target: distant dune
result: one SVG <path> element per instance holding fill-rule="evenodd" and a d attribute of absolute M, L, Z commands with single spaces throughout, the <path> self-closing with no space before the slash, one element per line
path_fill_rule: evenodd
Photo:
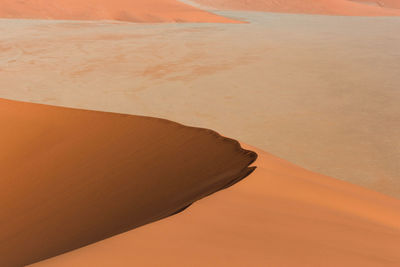
<path fill-rule="evenodd" d="M 384 0 L 380 1 L 358 0 L 350 1 L 352 0 L 245 0 L 193 0 L 193 1 L 203 5 L 226 10 L 247 10 L 273 12 L 288 13 L 318 14 L 331 15 L 367 16 L 400 16 L 400 10 L 392 9 L 400 7 L 400 2 L 396 0 Z"/>
<path fill-rule="evenodd" d="M 63 108 L 4 100 L 0 100 L 0 189 L 0 266 L 5 267 L 23 266 L 89 244 L 179 212 L 198 199 L 229 186 L 247 176 L 254 169 L 247 166 L 256 159 L 256 154 L 241 148 L 238 142 L 225 138 L 210 130 L 188 127 L 162 119 Z"/>
<path fill-rule="evenodd" d="M 204 22 L 227 23 L 239 23 L 236 21 L 226 18 L 204 11 L 180 2 L 176 0 L 112 0 L 63 0 L 59 1 L 47 0 L 24 0 L 20 1 L 10 0 L 0 0 L 0 18 L 16 18 L 39 19 L 85 20 L 116 20 L 134 22 Z"/>
<path fill-rule="evenodd" d="M 325 266 L 363 266 L 400 266 L 400 200 L 395 199 L 357 186 L 308 171 L 254 148 L 250 148 L 258 153 L 257 168 L 252 175 L 229 189 L 215 194 L 194 204 L 191 208 L 182 213 L 58 257 L 33 265 L 37 267 L 83 267 L 114 266 L 118 267 L 133 266 Z"/>

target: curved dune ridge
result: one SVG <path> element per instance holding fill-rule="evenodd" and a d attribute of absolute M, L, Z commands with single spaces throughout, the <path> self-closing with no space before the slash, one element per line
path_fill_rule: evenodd
<path fill-rule="evenodd" d="M 258 153 L 257 169 L 251 176 L 232 187 L 195 203 L 190 209 L 182 213 L 54 258 L 32 265 L 32 267 L 55 267 L 142 266 L 333 266 L 400 266 L 400 200 L 393 198 L 332 178 L 310 172 L 255 148 L 248 147 Z"/>
<path fill-rule="evenodd" d="M 255 169 L 249 165 L 257 158 L 255 153 L 241 148 L 238 142 L 225 138 L 210 130 L 188 127 L 173 122 L 153 118 L 64 108 L 5 100 L 0 100 L 0 173 L 0 186 L 2 190 L 0 197 L 0 266 L 9 267 L 26 265 L 75 249 L 179 212 L 195 201 L 231 185 L 245 177 Z"/>
<path fill-rule="evenodd" d="M 400 10 L 394 9 L 400 6 L 399 2 L 396 0 L 371 1 L 367 0 L 245 0 L 192 0 L 203 5 L 220 9 L 231 10 L 239 10 L 262 11 L 268 12 L 291 13 L 313 14 L 334 15 L 357 16 L 400 16 Z"/>
<path fill-rule="evenodd" d="M 237 21 L 216 15 L 199 9 L 175 0 L 110 0 L 87 0 L 83 1 L 77 0 L 63 0 L 59 1 L 47 0 L 24 0 L 20 1 L 10 0 L 0 0 L 0 18 L 50 19 L 73 20 L 116 20 L 134 22 L 199 22 L 222 23 L 240 23 Z"/>

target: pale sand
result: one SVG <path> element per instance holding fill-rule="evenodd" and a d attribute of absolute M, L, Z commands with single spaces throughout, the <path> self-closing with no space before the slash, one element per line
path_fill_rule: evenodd
<path fill-rule="evenodd" d="M 254 173 L 236 185 L 197 202 L 184 212 L 126 233 L 40 263 L 31 265 L 37 267 L 63 267 L 150 266 L 328 266 L 336 267 L 341 266 L 400 266 L 400 201 L 338 180 L 310 172 L 255 148 L 249 147 L 258 153 L 259 158 L 255 163 L 258 167 Z"/>
<path fill-rule="evenodd" d="M 256 158 L 256 154 L 242 149 L 237 141 L 225 138 L 210 130 L 188 127 L 169 121 L 152 118 L 63 108 L 11 101 L 0 99 L 0 189 L 0 267 L 18 267 L 58 255 L 180 212 L 195 201 L 235 183 L 247 176 L 254 168 L 249 166 Z"/>
<path fill-rule="evenodd" d="M 262 143 L 270 151 L 275 150 L 294 161 L 305 161 L 304 166 L 326 173 L 333 172 L 344 178 L 393 195 L 399 194 L 398 165 L 398 90 L 399 47 L 398 19 L 332 18 L 301 16 L 286 16 L 256 13 L 231 12 L 225 15 L 251 21 L 252 25 L 140 25 L 115 25 L 95 23 L 40 22 L 4 20 L 0 22 L 0 29 L 5 29 L 5 37 L 1 37 L 0 94 L 9 97 L 72 106 L 160 116 L 222 130 L 223 134 Z M 366 189 L 307 171 L 257 149 L 261 156 L 256 173 L 234 187 L 201 201 L 184 213 L 43 262 L 36 266 L 175 266 L 179 265 L 218 266 L 334 266 L 398 266 L 400 262 L 400 201 Z M 24 262 L 28 258 L 46 257 L 66 249 L 47 241 L 45 246 L 29 246 L 45 241 L 36 236 L 30 239 L 23 236 L 12 243 L 2 243 L 8 259 Z M 108 215 L 109 223 L 100 228 L 98 216 L 94 230 L 105 230 L 108 234 L 87 239 L 87 232 L 77 234 L 73 227 L 90 226 L 92 216 L 66 223 L 69 235 L 62 235 L 51 223 L 48 229 L 56 240 L 67 238 L 79 246 L 122 231 L 108 230 L 107 225 L 128 222 Z M 9 133 L 29 134 L 30 128 L 3 112 L 3 121 L 13 126 L 3 140 L 18 138 Z M 22 233 L 29 233 L 30 229 L 41 229 L 40 224 L 26 223 L 11 224 L 7 219 L 5 233 L 24 225 Z M 64 130 L 65 117 L 52 123 Z M 20 109 L 21 118 L 38 114 Z M 121 216 L 144 216 L 142 211 L 121 214 Z M 23 246 L 24 255 L 19 258 L 15 244 Z M 83 138 L 91 144 L 105 138 L 101 134 L 99 139 Z M 121 142 L 114 151 L 129 151 Z M 47 124 L 35 123 L 33 129 L 45 129 Z M 80 118 L 81 128 L 86 130 L 88 120 Z M 105 201 L 104 213 L 115 210 Z M 97 122 L 97 127 L 103 130 L 111 125 Z M 53 145 L 55 138 L 37 139 Z M 64 205 L 70 214 L 76 210 L 70 205 Z M 17 210 L 31 221 L 35 218 Z M 1 210 L 13 211 L 11 204 Z M 13 147 L 13 142 L 3 142 L 5 146 Z M 99 164 L 101 173 L 108 165 Z M 178 189 L 176 196 L 188 191 Z M 154 195 L 148 194 L 145 199 L 153 199 Z M 42 214 L 55 214 L 47 209 Z M 87 208 L 88 201 L 79 204 Z M 14 131 L 24 125 L 23 131 Z M 41 192 L 32 191 L 37 197 Z"/>
<path fill-rule="evenodd" d="M 230 12 L 222 14 L 248 21 L 252 24 L 233 25 L 221 24 L 186 24 L 150 25 L 67 22 L 0 20 L 0 97 L 52 104 L 166 118 L 186 124 L 214 129 L 223 134 L 241 140 L 313 171 L 349 181 L 395 196 L 400 197 L 400 90 L 400 19 L 267 14 L 251 12 Z"/>
<path fill-rule="evenodd" d="M 400 6 L 400 2 L 397 0 L 379 0 L 377 1 L 365 0 L 287 0 L 216 0 L 190 0 L 203 6 L 211 7 L 224 10 L 244 10 L 287 13 L 314 14 L 333 15 L 358 16 L 400 16 L 400 10 L 395 10 Z"/>
<path fill-rule="evenodd" d="M 55 1 L 51 0 L 25 0 L 21 1 L 9 0 L 0 0 L 0 18 L 60 19 L 75 20 L 115 20 L 135 22 L 203 22 L 226 23 L 239 23 L 239 22 L 204 11 L 176 0 L 111 0 L 59 0 Z"/>
<path fill-rule="evenodd" d="M 360 3 L 372 5 L 381 7 L 390 8 L 395 8 L 399 9 L 400 7 L 400 1 L 396 0 L 352 0 L 359 3 Z"/>

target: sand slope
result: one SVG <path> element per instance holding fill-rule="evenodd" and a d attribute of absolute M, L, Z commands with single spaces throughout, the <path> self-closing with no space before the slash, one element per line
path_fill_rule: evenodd
<path fill-rule="evenodd" d="M 359 3 L 358 1 L 340 0 L 245 0 L 247 1 L 239 0 L 192 0 L 203 5 L 226 10 L 248 10 L 274 12 L 289 13 L 317 14 L 334 15 L 366 16 L 395 16 L 400 15 L 400 11 L 390 8 L 398 6 L 398 2 L 388 0 L 388 4 L 382 5 L 377 4 L 369 5 L 364 4 L 369 2 L 365 0 L 359 1 L 364 3 Z M 383 1 L 375 1 L 378 2 L 385 2 Z"/>
<path fill-rule="evenodd" d="M 351 184 L 307 171 L 262 151 L 252 148 L 258 153 L 257 170 L 247 178 L 229 189 L 217 193 L 196 203 L 184 212 L 179 214 L 58 257 L 33 265 L 37 267 L 52 267 L 83 266 L 87 267 L 118 266 L 329 266 L 400 266 L 400 201 Z"/>
<path fill-rule="evenodd" d="M 231 11 L 230 16 L 244 18 L 250 24 L 172 24 L 168 23 L 148 25 L 129 23 L 122 24 L 84 23 L 69 21 L 40 21 L 0 20 L 0 96 L 12 99 L 89 109 L 167 118 L 184 124 L 214 129 L 226 136 L 234 137 L 315 172 L 352 182 L 400 198 L 400 89 L 400 17 L 343 17 Z"/>
<path fill-rule="evenodd" d="M 135 22 L 210 22 L 231 23 L 236 21 L 209 13 L 185 4 L 175 0 L 148 0 L 144 1 L 138 0 L 87 0 L 83 1 L 77 0 L 64 0 L 60 1 L 44 0 L 24 0 L 20 1 L 10 0 L 0 0 L 0 18 L 19 18 L 42 19 L 84 20 L 117 20 Z"/>
<path fill-rule="evenodd" d="M 21 266 L 62 253 L 170 215 L 188 206 L 194 201 L 234 183 L 249 174 L 253 170 L 247 166 L 255 160 L 256 154 L 242 149 L 238 142 L 222 137 L 210 130 L 186 127 L 169 121 L 144 117 L 69 109 L 4 100 L 0 100 L 0 189 L 0 266 L 5 267 Z"/>

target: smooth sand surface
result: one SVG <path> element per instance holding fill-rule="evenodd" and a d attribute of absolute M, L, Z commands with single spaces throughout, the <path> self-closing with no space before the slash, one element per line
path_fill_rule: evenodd
<path fill-rule="evenodd" d="M 100 240 L 162 218 L 167 218 L 40 263 L 35 266 L 263 266 L 398 266 L 400 262 L 400 201 L 364 188 L 305 170 L 260 150 L 259 170 L 239 184 L 197 202 L 185 212 L 169 217 L 195 201 L 242 179 L 254 169 L 249 166 L 255 158 L 254 153 L 241 149 L 238 143 L 208 130 L 186 127 L 169 121 L 134 116 L 77 110 L 0 100 L 1 143 L 0 162 L 2 195 L 0 199 L 0 266 L 19 266 L 50 257 Z M 71 22 L 0 20 L 0 96 L 44 103 L 157 116 L 219 130 L 225 135 L 236 137 L 311 169 L 400 197 L 399 164 L 399 56 L 399 18 L 355 18 L 270 14 L 258 12 L 218 12 L 251 23 L 246 25 L 152 25 L 112 24 L 105 22 Z M 310 5 L 303 13 L 342 15 L 386 15 L 392 11 L 379 4 L 333 1 L 321 1 Z M 163 19 L 141 15 L 129 21 L 182 21 L 169 13 Z M 119 11 L 105 18 L 121 19 Z"/>
<path fill-rule="evenodd" d="M 239 22 L 213 14 L 175 0 L 98 0 L 59 0 L 55 1 L 51 0 L 24 0 L 20 1 L 10 0 L 0 0 L 0 18 L 60 19 L 63 20 L 114 20 L 134 22 L 202 22 L 225 23 L 239 23 Z"/>
<path fill-rule="evenodd" d="M 237 141 L 225 138 L 210 130 L 188 127 L 169 121 L 145 117 L 70 109 L 4 100 L 0 100 L 0 189 L 0 267 L 18 267 L 63 253 L 168 216 L 180 211 L 197 200 L 233 184 L 248 175 L 255 167 L 247 167 L 257 158 L 255 153 L 242 149 Z"/>
<path fill-rule="evenodd" d="M 166 118 L 189 125 L 214 129 L 222 134 L 253 145 L 312 171 L 359 184 L 400 198 L 400 33 L 400 17 L 351 17 L 269 14 L 254 12 L 224 12 L 221 14 L 249 21 L 249 24 L 118 24 L 70 22 L 0 20 L 0 96 L 6 98 L 73 107 Z"/>
<path fill-rule="evenodd" d="M 206 6 L 224 10 L 245 10 L 271 12 L 290 13 L 313 14 L 334 15 L 357 16 L 400 16 L 400 10 L 394 9 L 399 7 L 400 3 L 398 0 L 386 0 L 381 1 L 359 0 L 355 1 L 347 0 L 245 0 L 190 0 L 200 4 Z"/>
<path fill-rule="evenodd" d="M 324 266 L 355 266 L 359 267 L 376 266 L 400 266 L 400 200 L 395 199 L 348 183 L 310 172 L 255 148 L 248 147 L 259 155 L 256 162 L 257 168 L 250 176 L 228 189 L 214 194 L 197 202 L 182 213 L 72 252 L 32 265 L 36 267 L 57 267 L 148 266 Z"/>

